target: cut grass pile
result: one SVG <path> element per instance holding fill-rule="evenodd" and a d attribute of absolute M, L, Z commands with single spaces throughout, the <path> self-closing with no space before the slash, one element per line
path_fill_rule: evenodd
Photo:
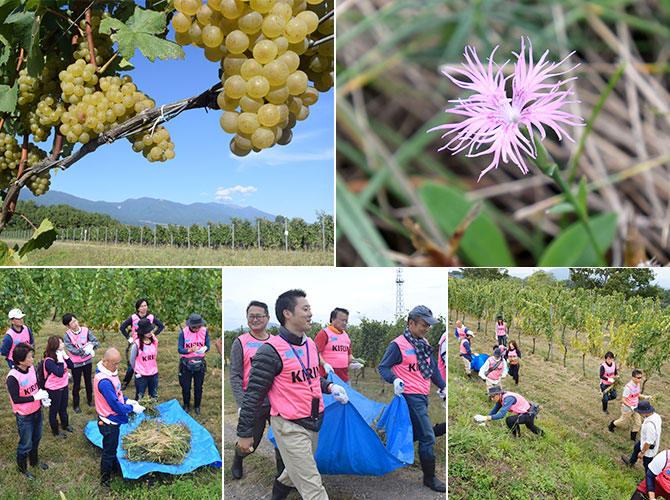
<path fill-rule="evenodd" d="M 126 452 L 125 459 L 134 462 L 149 462 L 170 465 L 180 465 L 191 450 L 191 431 L 184 423 L 172 424 L 166 424 L 157 419 L 146 419 L 135 429 L 122 438 L 122 447 Z"/>

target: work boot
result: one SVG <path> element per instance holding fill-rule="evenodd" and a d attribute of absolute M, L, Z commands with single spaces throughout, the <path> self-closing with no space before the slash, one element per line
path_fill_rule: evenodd
<path fill-rule="evenodd" d="M 190 410 L 190 403 L 184 403 L 183 405 L 183 409 L 187 412 L 191 411 Z"/>
<path fill-rule="evenodd" d="M 613 420 L 609 423 L 608 428 L 608 429 L 610 432 L 614 432 L 615 425 Z"/>
<path fill-rule="evenodd" d="M 102 471 L 101 469 L 101 477 L 100 484 L 105 487 L 110 488 L 111 475 L 111 471 Z"/>
<path fill-rule="evenodd" d="M 627 456 L 622 454 L 621 457 L 621 458 L 624 462 L 625 463 L 630 467 L 634 466 L 632 465 L 635 465 L 630 462 L 630 458 Z"/>
<path fill-rule="evenodd" d="M 68 425 L 69 426 L 64 427 L 64 430 L 68 432 L 72 433 L 74 432 L 74 428 L 72 426 Z"/>
<path fill-rule="evenodd" d="M 284 471 L 285 467 L 283 460 L 279 451 L 275 446 L 275 454 L 277 473 L 277 478 Z"/>
<path fill-rule="evenodd" d="M 631 430 L 630 437 L 633 442 L 637 441 L 637 432 L 632 432 Z"/>
<path fill-rule="evenodd" d="M 445 484 L 438 479 L 435 475 L 435 458 L 420 458 L 420 460 L 424 476 L 423 479 L 423 484 L 431 489 L 431 490 L 439 492 L 446 492 L 446 488 Z"/>
<path fill-rule="evenodd" d="M 197 416 L 201 415 L 201 413 L 200 406 L 195 406 L 195 413 Z"/>
<path fill-rule="evenodd" d="M 128 384 L 126 381 L 123 381 L 121 385 L 121 391 L 123 391 L 127 388 Z"/>
<path fill-rule="evenodd" d="M 603 412 L 606 414 L 609 414 L 608 409 L 608 404 L 605 402 L 603 402 L 602 405 Z"/>
<path fill-rule="evenodd" d="M 273 486 L 272 495 L 271 500 L 285 500 L 290 492 L 292 488 L 282 483 L 275 479 Z"/>
<path fill-rule="evenodd" d="M 233 462 L 231 467 L 231 471 L 232 475 L 235 479 L 241 479 L 243 476 L 243 457 L 235 453 L 234 455 Z"/>
<path fill-rule="evenodd" d="M 53 433 L 54 437 L 65 438 L 67 438 L 66 434 L 65 434 L 61 432 L 55 432 L 57 433 Z"/>
<path fill-rule="evenodd" d="M 74 408 L 74 412 L 78 414 L 81 414 L 81 410 L 79 406 L 75 406 Z"/>
<path fill-rule="evenodd" d="M 433 428 L 434 433 L 435 437 L 443 436 L 446 432 L 446 422 L 442 422 L 444 423 L 439 423 L 434 425 Z"/>
<path fill-rule="evenodd" d="M 48 465 L 44 462 L 40 462 L 38 458 L 38 451 L 39 450 L 35 449 L 29 453 L 29 461 L 31 466 L 35 466 L 39 467 L 43 470 L 47 470 L 48 469 Z"/>
<path fill-rule="evenodd" d="M 20 461 L 18 459 L 17 462 L 18 468 L 21 473 L 25 475 L 28 479 L 33 480 L 35 480 L 35 476 L 30 473 L 27 468 L 27 462 L 25 459 Z"/>

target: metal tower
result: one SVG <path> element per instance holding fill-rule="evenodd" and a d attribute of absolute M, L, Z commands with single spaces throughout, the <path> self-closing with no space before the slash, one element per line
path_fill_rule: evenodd
<path fill-rule="evenodd" d="M 404 300 L 404 295 L 403 286 L 404 282 L 403 275 L 403 269 L 399 267 L 396 271 L 396 305 L 395 318 L 396 320 L 404 315 L 405 311 Z"/>

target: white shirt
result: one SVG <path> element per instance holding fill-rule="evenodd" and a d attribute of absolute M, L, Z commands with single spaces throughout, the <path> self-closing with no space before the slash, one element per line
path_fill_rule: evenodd
<path fill-rule="evenodd" d="M 479 371 L 479 375 L 482 379 L 487 380 L 496 381 L 506 377 L 508 373 L 508 369 L 506 361 L 502 357 L 502 370 L 500 379 L 495 379 L 487 377 L 486 373 L 488 369 L 496 364 L 495 358 L 489 357 Z"/>
<path fill-rule="evenodd" d="M 644 419 L 641 429 L 640 439 L 641 447 L 646 443 L 649 443 L 653 448 L 650 447 L 644 454 L 645 457 L 654 458 L 658 452 L 660 447 L 661 429 L 662 424 L 660 415 L 656 412 Z"/>
<path fill-rule="evenodd" d="M 648 468 L 656 476 L 662 472 L 670 455 L 670 450 L 665 450 L 665 451 L 658 453 L 654 459 L 649 463 Z"/>

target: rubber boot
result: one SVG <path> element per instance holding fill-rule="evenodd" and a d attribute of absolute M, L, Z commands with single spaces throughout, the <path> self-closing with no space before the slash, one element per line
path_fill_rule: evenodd
<path fill-rule="evenodd" d="M 438 479 L 435 475 L 435 458 L 420 458 L 420 460 L 424 476 L 423 479 L 423 484 L 431 489 L 431 490 L 439 492 L 446 492 L 446 488 L 445 484 Z"/>
<path fill-rule="evenodd" d="M 279 451 L 275 446 L 275 455 L 277 471 L 277 478 L 284 471 L 285 467 L 283 460 Z"/>
<path fill-rule="evenodd" d="M 291 488 L 275 479 L 273 486 L 272 495 L 271 500 L 285 500 L 290 492 Z"/>
<path fill-rule="evenodd" d="M 29 454 L 29 461 L 31 466 L 37 466 L 41 468 L 43 470 L 47 470 L 49 466 L 45 463 L 39 461 L 38 456 L 38 449 L 33 449 Z"/>
<path fill-rule="evenodd" d="M 101 470 L 101 475 L 100 484 L 108 488 L 110 487 L 111 475 L 111 471 L 105 471 Z"/>
<path fill-rule="evenodd" d="M 243 457 L 235 453 L 234 455 L 233 462 L 231 467 L 231 471 L 233 478 L 240 480 L 243 476 Z"/>
<path fill-rule="evenodd" d="M 635 442 L 637 441 L 637 436 L 638 432 L 632 432 L 631 430 L 630 436 L 631 440 Z"/>
<path fill-rule="evenodd" d="M 35 476 L 30 473 L 27 468 L 27 460 L 23 459 L 25 460 L 19 461 L 17 459 L 17 463 L 19 471 L 23 474 L 29 479 L 31 480 L 35 480 Z"/>
<path fill-rule="evenodd" d="M 603 411 L 605 414 L 609 414 L 608 409 L 608 403 L 606 402 L 602 402 L 602 407 Z"/>
<path fill-rule="evenodd" d="M 446 432 L 446 422 L 442 422 L 444 423 L 439 423 L 433 426 L 433 429 L 435 437 L 443 436 Z"/>
<path fill-rule="evenodd" d="M 613 433 L 615 428 L 614 421 L 611 421 L 608 426 L 608 430 Z"/>

